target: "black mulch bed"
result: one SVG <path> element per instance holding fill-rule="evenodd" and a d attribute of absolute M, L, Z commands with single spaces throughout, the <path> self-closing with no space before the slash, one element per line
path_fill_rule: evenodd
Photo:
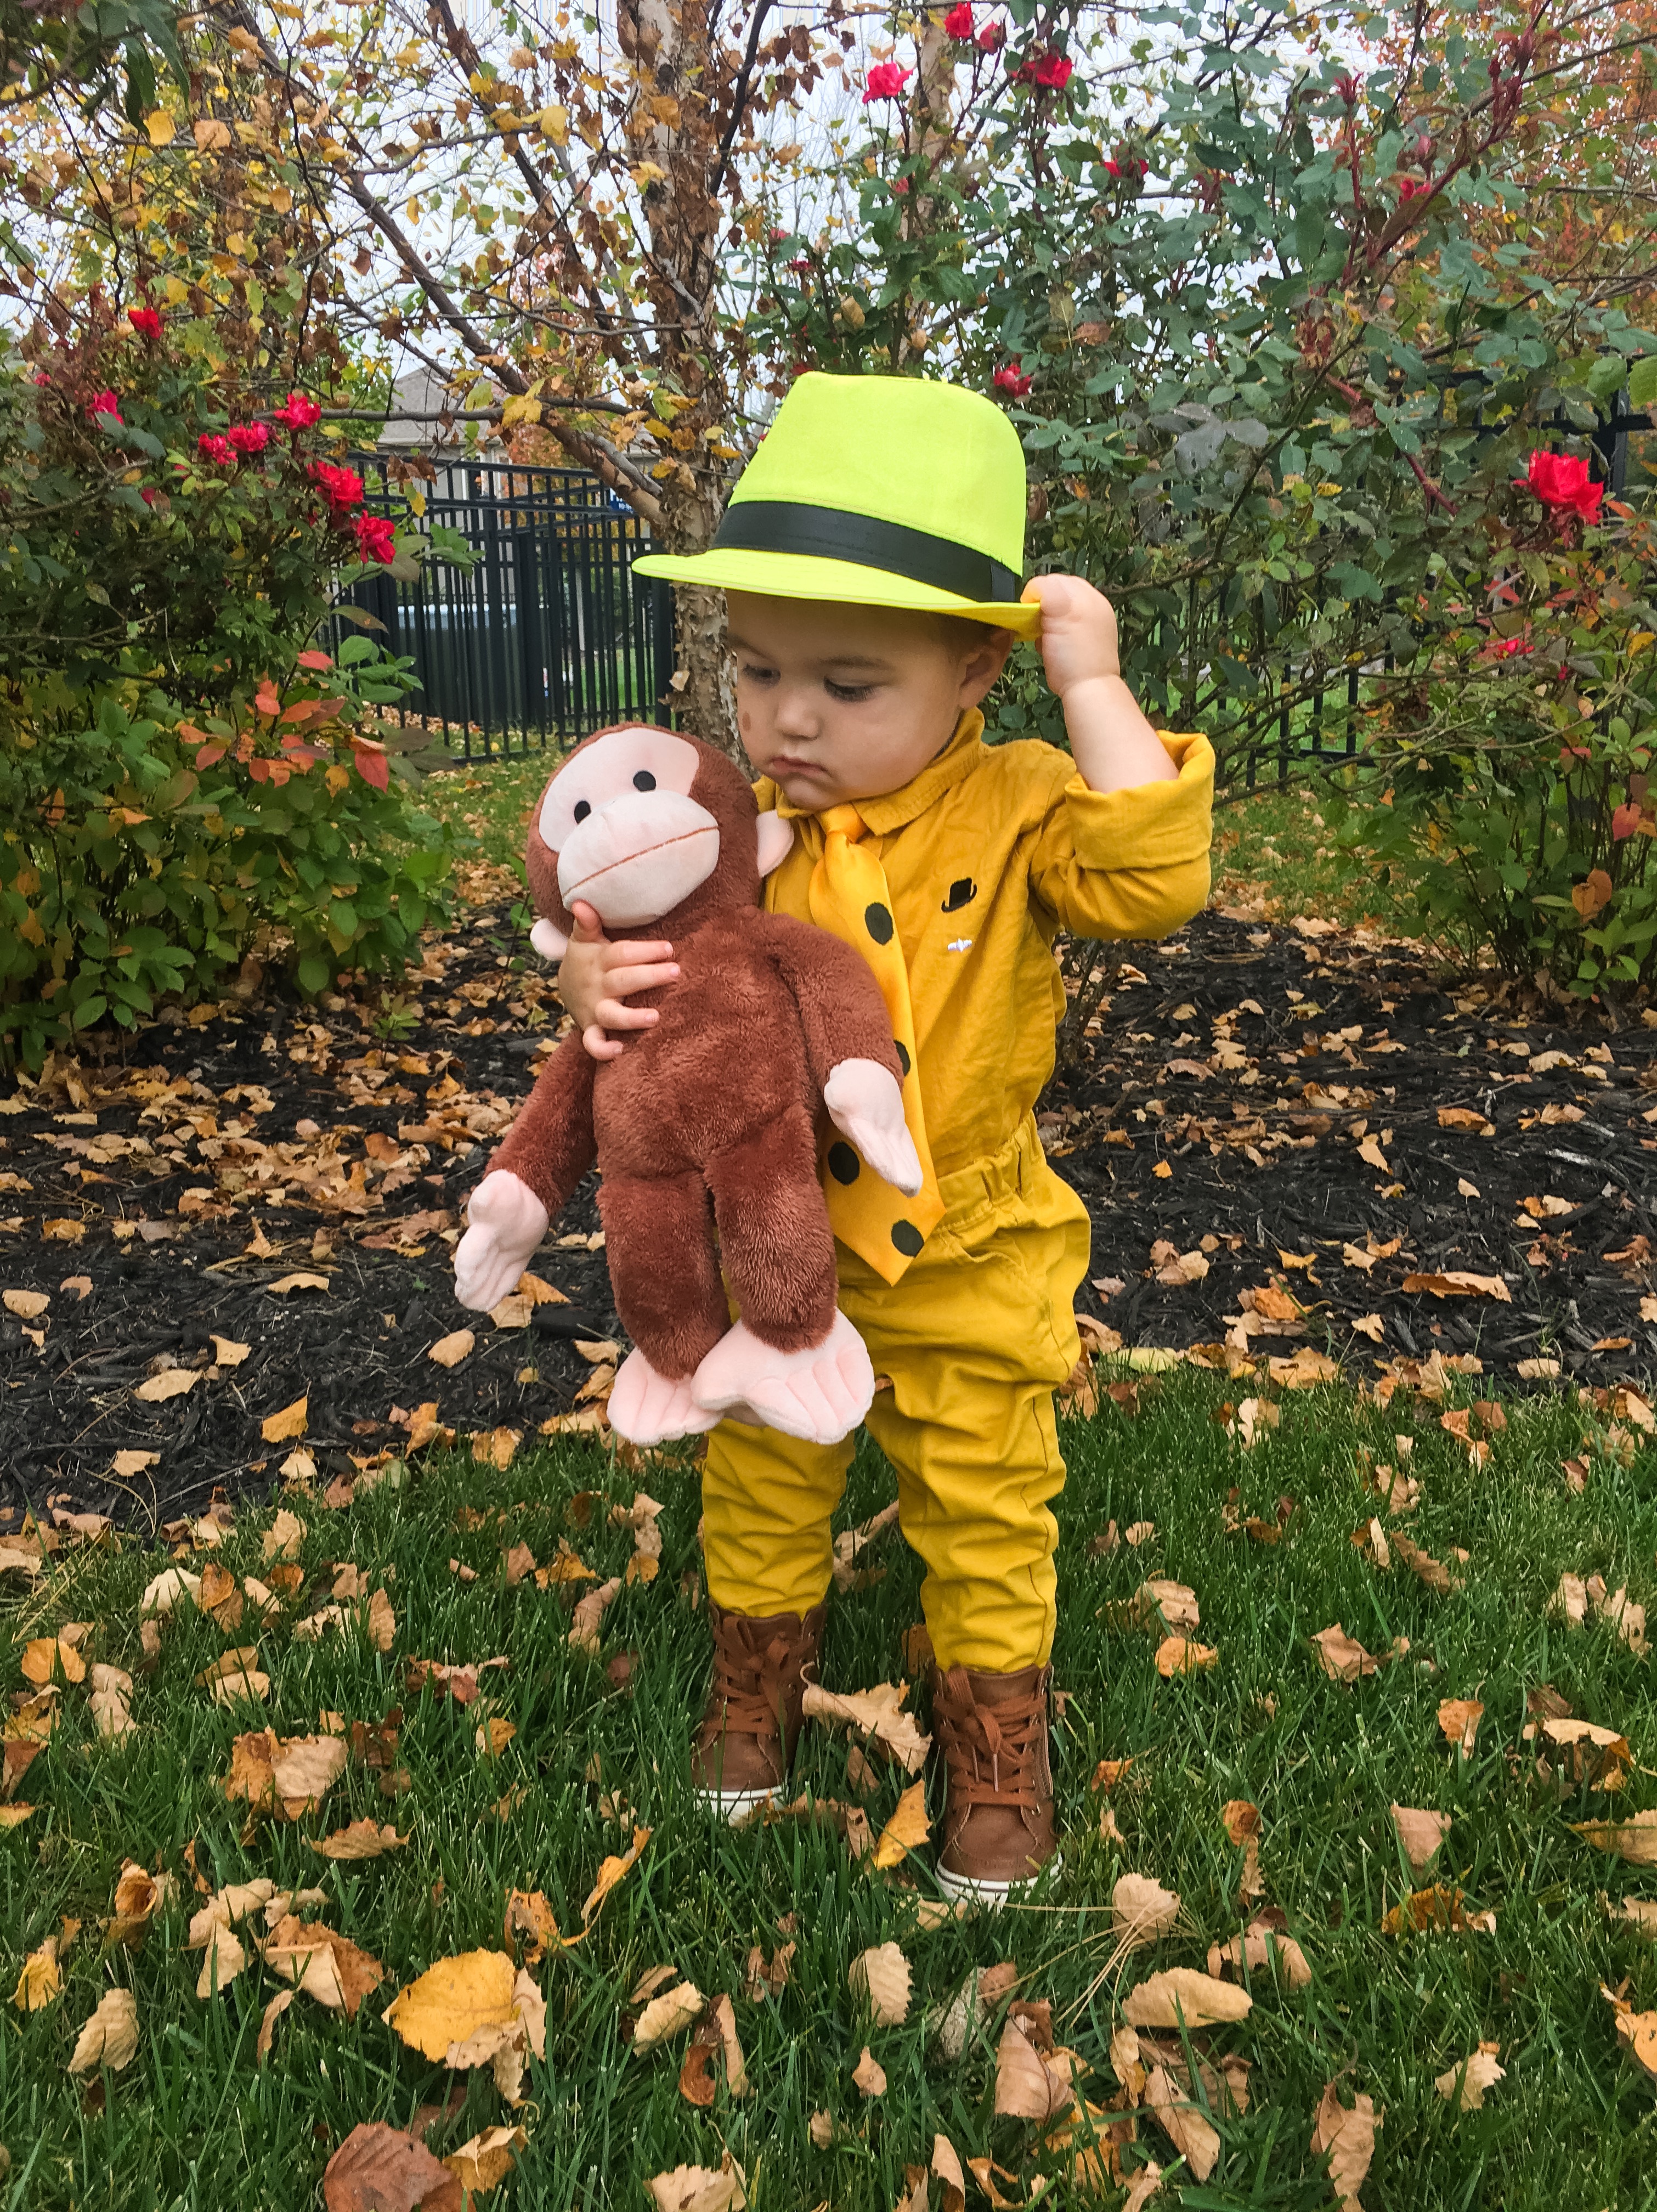
<path fill-rule="evenodd" d="M 49 1293 L 44 1315 L 0 1314 L 0 1531 L 22 1512 L 98 1512 L 146 1526 L 204 1510 L 213 1494 L 269 1488 L 293 1444 L 262 1441 L 261 1419 L 307 1394 L 305 1444 L 322 1483 L 347 1484 L 395 1452 L 411 1413 L 429 1401 L 459 1434 L 508 1427 L 527 1435 L 571 1407 L 591 1369 L 576 1342 L 618 1335 L 591 1187 L 578 1195 L 534 1265 L 569 1301 L 537 1305 L 528 1327 L 496 1328 L 454 1303 L 450 1256 L 466 1200 L 559 1018 L 555 996 L 501 914 L 483 912 L 428 948 L 424 969 L 404 983 L 393 1034 L 376 1032 L 377 995 L 311 1008 L 251 1000 L 159 1023 L 0 1101 L 0 1291 Z M 1657 1028 L 1550 1008 L 1481 978 L 1457 981 L 1399 943 L 1210 912 L 1166 945 L 1131 948 L 1079 1066 L 1043 1100 L 1043 1135 L 1094 1216 L 1094 1259 L 1082 1302 L 1133 1346 L 1231 1343 L 1263 1357 L 1308 1343 L 1363 1376 L 1394 1358 L 1472 1353 L 1490 1374 L 1611 1385 L 1657 1368 Z M 1510 1298 L 1404 1291 L 1407 1276 L 1460 1272 L 1505 1281 Z M 201 1368 L 189 1393 L 147 1403 L 135 1391 L 158 1368 Z M 434 1343 L 470 1325 L 476 1347 L 452 1369 L 430 1361 Z M 112 1472 L 118 1450 L 157 1455 L 135 1475 Z M 237 1366 L 219 1362 L 214 1334 L 252 1348 Z M 271 1288 L 294 1273 L 325 1275 L 326 1290 Z"/>

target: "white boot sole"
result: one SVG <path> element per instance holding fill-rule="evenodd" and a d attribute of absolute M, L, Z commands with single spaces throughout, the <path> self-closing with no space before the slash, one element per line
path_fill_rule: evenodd
<path fill-rule="evenodd" d="M 695 1799 L 704 1810 L 732 1825 L 744 1823 L 762 1810 L 780 1795 L 780 1785 L 770 1788 L 728 1790 L 699 1788 L 695 1792 Z"/>
<path fill-rule="evenodd" d="M 947 1899 L 953 1904 L 971 1900 L 991 1911 L 999 1911 L 1015 1893 L 1033 1890 L 1039 1881 L 1057 1878 L 1062 1870 L 1062 1860 L 1057 1856 L 1036 1873 L 1018 1881 L 971 1877 L 954 1873 L 938 1864 L 934 1869 L 937 1883 Z"/>

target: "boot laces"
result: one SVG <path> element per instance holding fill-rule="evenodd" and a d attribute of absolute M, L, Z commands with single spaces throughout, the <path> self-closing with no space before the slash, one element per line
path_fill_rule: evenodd
<path fill-rule="evenodd" d="M 951 1806 L 963 1808 L 989 1803 L 1034 1811 L 1039 1805 L 1035 1761 L 1045 1716 L 1042 1700 L 1036 1698 L 1023 1705 L 991 1707 L 975 1703 L 940 1705 L 939 1716 L 948 1769 Z"/>
<path fill-rule="evenodd" d="M 782 1638 L 774 1638 L 762 1649 L 756 1649 L 737 1630 L 722 1633 L 715 1639 L 713 1702 L 720 1709 L 722 1730 L 764 1739 L 780 1735 L 787 1649 Z"/>

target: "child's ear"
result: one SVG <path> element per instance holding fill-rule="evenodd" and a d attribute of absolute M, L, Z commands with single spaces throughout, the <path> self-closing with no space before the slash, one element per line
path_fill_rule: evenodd
<path fill-rule="evenodd" d="M 773 810 L 761 812 L 757 817 L 758 867 L 762 878 L 780 866 L 791 850 L 794 841 L 793 825 Z"/>
<path fill-rule="evenodd" d="M 566 933 L 558 929 L 549 919 L 542 918 L 536 922 L 530 933 L 530 940 L 532 947 L 541 957 L 550 962 L 560 962 L 568 950 L 570 940 Z"/>

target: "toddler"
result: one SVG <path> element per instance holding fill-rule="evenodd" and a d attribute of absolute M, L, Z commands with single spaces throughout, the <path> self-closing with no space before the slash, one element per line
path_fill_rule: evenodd
<path fill-rule="evenodd" d="M 794 823 L 794 848 L 766 881 L 767 907 L 833 930 L 869 959 L 890 1012 L 923 1186 L 906 1198 L 829 1129 L 822 1165 L 836 1243 L 841 1303 L 883 1377 L 866 1424 L 896 1471 L 901 1531 L 927 1565 L 921 1600 L 935 1656 L 932 1722 L 947 1768 L 938 1872 L 944 1893 L 998 1902 L 1053 1857 L 1056 1844 L 1047 1708 L 1056 1590 L 1054 1500 L 1064 1482 L 1052 1395 L 1080 1356 L 1072 1306 L 1089 1256 L 1086 1208 L 1047 1165 L 1033 1121 L 1065 999 L 1051 947 L 1059 928 L 1096 939 L 1159 936 L 1189 919 L 1207 897 L 1213 755 L 1205 738 L 1154 731 L 1120 675 L 1114 610 L 1082 580 L 1048 574 L 1019 591 L 1027 491 L 1021 445 L 997 406 L 965 389 L 920 380 L 806 374 L 796 382 L 736 489 L 710 551 L 640 560 L 640 572 L 725 589 L 740 732 L 760 801 Z M 784 1786 L 822 1644 L 835 1510 L 853 1440 L 822 1448 L 727 1418 L 710 1436 L 703 1480 L 704 1538 L 715 1674 L 692 1761 L 697 1789 L 729 1816 Z M 580 907 L 560 990 L 595 1057 L 610 1056 L 659 1015 L 628 998 L 673 982 L 671 945 L 605 941 L 592 909 Z M 1070 737 L 1070 756 L 1036 740 L 986 746 L 979 711 L 1017 636 L 1036 638 Z"/>

